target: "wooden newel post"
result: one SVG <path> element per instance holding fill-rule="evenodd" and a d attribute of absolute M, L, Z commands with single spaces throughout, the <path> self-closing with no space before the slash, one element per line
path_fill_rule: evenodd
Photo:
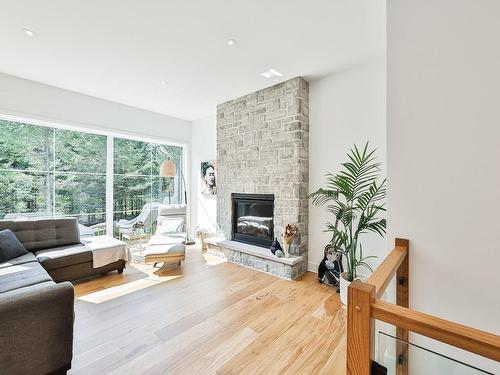
<path fill-rule="evenodd" d="M 374 354 L 374 323 L 371 317 L 371 305 L 375 297 L 375 287 L 372 285 L 356 281 L 351 283 L 348 289 L 348 303 L 347 308 L 348 312 L 347 327 L 347 375 L 369 375 L 371 370 L 371 360 Z"/>
<path fill-rule="evenodd" d="M 409 240 L 405 239 L 396 238 L 395 245 L 401 247 L 406 247 L 406 255 L 403 261 L 397 271 L 396 280 L 397 284 L 396 293 L 396 301 L 397 305 L 407 308 L 409 308 Z M 397 360 L 396 375 L 408 375 L 408 363 L 409 359 L 408 354 L 408 345 L 407 343 L 409 338 L 407 329 L 396 327 L 396 337 L 403 341 L 397 341 L 396 346 Z"/>

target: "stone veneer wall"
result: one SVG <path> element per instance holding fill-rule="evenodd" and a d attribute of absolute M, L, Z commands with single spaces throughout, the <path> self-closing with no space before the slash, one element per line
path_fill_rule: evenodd
<path fill-rule="evenodd" d="M 299 232 L 291 248 L 291 253 L 304 256 L 304 272 L 307 267 L 308 183 L 309 153 L 309 84 L 303 79 L 299 77 L 224 103 L 217 107 L 217 223 L 227 239 L 231 239 L 231 224 L 232 218 L 231 193 L 266 193 L 275 195 L 275 234 L 281 242 L 285 224 L 289 223 L 297 226 Z"/>

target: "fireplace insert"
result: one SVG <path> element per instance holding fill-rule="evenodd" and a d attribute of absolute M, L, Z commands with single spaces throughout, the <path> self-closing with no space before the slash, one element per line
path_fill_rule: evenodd
<path fill-rule="evenodd" d="M 252 194 L 232 193 L 232 200 L 233 213 L 232 218 L 232 226 L 233 240 L 263 247 L 270 247 L 274 237 L 274 194 Z"/>

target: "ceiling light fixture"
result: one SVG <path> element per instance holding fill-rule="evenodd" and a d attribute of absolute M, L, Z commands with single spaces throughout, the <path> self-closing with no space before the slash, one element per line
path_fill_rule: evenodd
<path fill-rule="evenodd" d="M 234 39 L 229 39 L 227 42 L 228 45 L 231 46 L 235 44 L 236 40 Z"/>
<path fill-rule="evenodd" d="M 163 80 L 159 83 L 161 83 L 161 85 L 167 85 L 168 82 L 165 80 Z"/>
<path fill-rule="evenodd" d="M 28 36 L 32 37 L 36 35 L 36 32 L 32 30 L 27 28 L 23 28 L 22 31 Z"/>
<path fill-rule="evenodd" d="M 282 76 L 284 75 L 272 68 L 267 71 L 260 74 L 264 77 L 267 78 L 283 77 Z"/>

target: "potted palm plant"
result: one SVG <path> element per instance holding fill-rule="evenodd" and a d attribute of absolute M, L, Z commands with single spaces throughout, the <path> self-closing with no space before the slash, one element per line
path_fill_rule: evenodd
<path fill-rule="evenodd" d="M 334 220 L 327 223 L 326 231 L 332 232 L 331 244 L 333 251 L 341 254 L 345 259 L 346 271 L 340 275 L 340 288 L 341 300 L 343 304 L 347 304 L 347 289 L 350 283 L 358 278 L 358 268 L 365 267 L 372 270 L 366 260 L 375 256 L 364 256 L 361 235 L 372 232 L 384 237 L 386 225 L 386 219 L 379 216 L 385 211 L 386 179 L 380 180 L 380 163 L 376 161 L 375 150 L 370 150 L 368 141 L 361 151 L 356 145 L 347 153 L 348 161 L 342 164 L 341 170 L 335 175 L 328 173 L 326 177 L 326 186 L 310 194 L 313 204 L 320 206 L 326 206 L 326 211 L 332 214 Z"/>

